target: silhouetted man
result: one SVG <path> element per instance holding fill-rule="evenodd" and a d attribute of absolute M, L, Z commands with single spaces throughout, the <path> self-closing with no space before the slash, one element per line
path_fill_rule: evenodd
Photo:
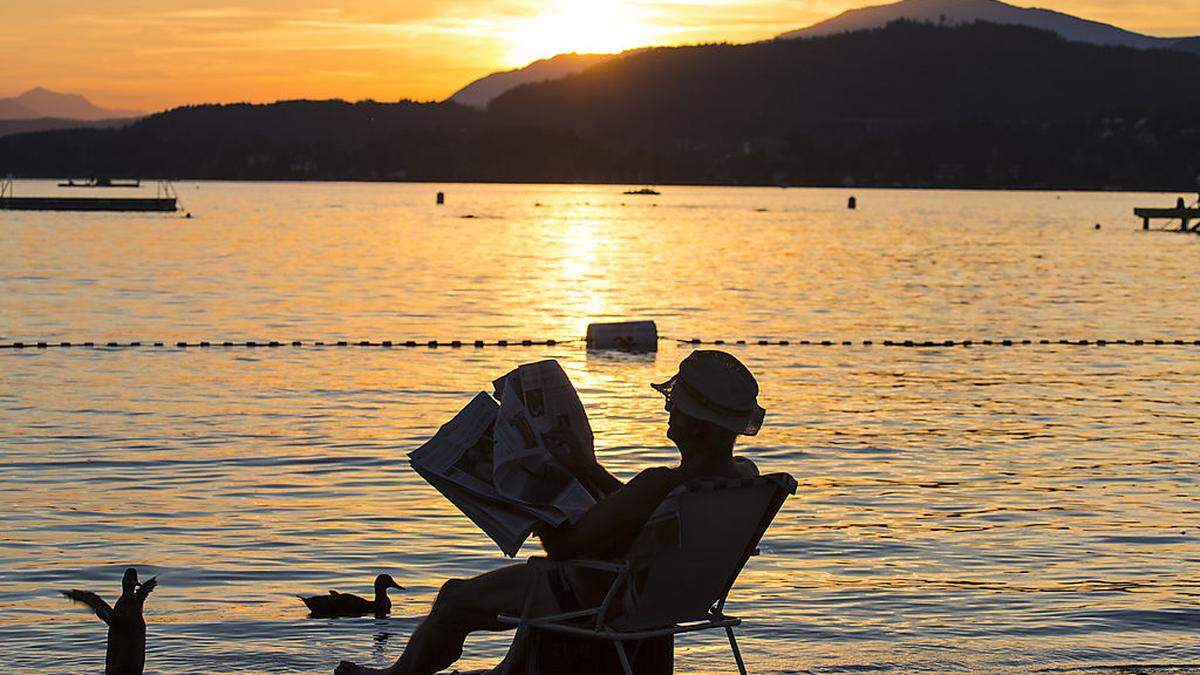
<path fill-rule="evenodd" d="M 708 477 L 744 478 L 759 475 L 754 463 L 732 455 L 737 436 L 757 434 L 766 412 L 757 402 L 758 386 L 752 374 L 735 357 L 722 351 L 695 351 L 681 362 L 678 373 L 666 382 L 652 386 L 665 396 L 665 410 L 670 413 L 666 435 L 678 448 L 681 458 L 677 468 L 657 467 L 646 469 L 624 484 L 599 464 L 594 453 L 565 429 L 561 431 L 567 467 L 588 487 L 603 496 L 578 522 L 537 532 L 551 561 L 577 558 L 616 559 L 622 558 L 644 525 L 670 491 L 692 479 Z M 476 631 L 499 631 L 511 628 L 497 621 L 498 614 L 520 614 L 528 591 L 537 583 L 533 612 L 539 615 L 598 605 L 612 578 L 598 578 L 562 565 L 543 577 L 524 563 L 504 567 L 466 580 L 450 579 L 443 584 L 428 616 L 416 628 L 399 660 L 387 670 L 372 670 L 343 661 L 334 672 L 340 674 L 369 673 L 428 674 L 447 668 L 460 657 L 467 634 Z"/>

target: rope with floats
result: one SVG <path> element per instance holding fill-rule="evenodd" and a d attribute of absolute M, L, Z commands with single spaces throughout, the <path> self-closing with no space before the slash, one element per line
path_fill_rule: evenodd
<path fill-rule="evenodd" d="M 49 341 L 0 343 L 0 350 L 95 349 L 103 350 L 141 348 L 210 349 L 233 348 L 408 348 L 435 349 L 545 347 L 588 344 L 584 338 L 562 339 L 549 338 L 545 339 L 495 340 L 342 340 L 334 341 L 274 340 L 264 341 L 252 340 L 230 341 L 226 340 L 184 341 Z M 838 340 L 703 339 L 697 338 L 683 339 L 660 336 L 657 341 L 692 346 L 781 347 L 828 347 L 947 348 L 1044 346 L 1200 346 L 1200 339 L 1047 339 L 886 340 Z M 655 347 L 619 346 L 600 349 L 651 350 Z"/>
<path fill-rule="evenodd" d="M 693 345 L 779 346 L 842 346 L 928 348 L 988 346 L 1049 346 L 1053 345 L 1070 346 L 1097 346 L 1118 345 L 1141 346 L 1187 345 L 1200 346 L 1200 339 L 1064 339 L 1011 339 L 924 340 L 801 340 L 797 341 L 783 340 L 713 340 L 665 338 L 682 344 Z"/>

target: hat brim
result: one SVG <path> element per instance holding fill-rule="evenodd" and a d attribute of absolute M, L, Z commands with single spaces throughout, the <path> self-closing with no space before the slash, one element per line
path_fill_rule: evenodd
<path fill-rule="evenodd" d="M 690 416 L 710 422 L 739 435 L 754 436 L 760 431 L 765 418 L 765 409 L 756 404 L 751 411 L 732 413 L 716 411 L 692 395 L 687 387 L 676 386 L 680 376 L 676 375 L 662 383 L 651 383 L 651 387 L 667 398 L 684 413 Z"/>

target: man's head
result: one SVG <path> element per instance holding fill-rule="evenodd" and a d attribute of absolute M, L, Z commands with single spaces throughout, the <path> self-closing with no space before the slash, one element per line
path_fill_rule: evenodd
<path fill-rule="evenodd" d="M 758 385 L 750 371 L 734 357 L 726 352 L 711 350 L 696 350 L 682 361 L 678 373 L 664 383 L 651 385 L 666 397 L 665 408 L 671 413 L 667 436 L 686 452 L 691 448 L 707 448 L 731 450 L 737 435 L 755 435 L 761 427 L 766 411 L 757 404 Z"/>
<path fill-rule="evenodd" d="M 711 422 L 691 416 L 672 405 L 668 398 L 666 406 L 670 414 L 666 436 L 682 449 L 701 448 L 726 449 L 732 450 L 736 442 L 737 434 Z"/>

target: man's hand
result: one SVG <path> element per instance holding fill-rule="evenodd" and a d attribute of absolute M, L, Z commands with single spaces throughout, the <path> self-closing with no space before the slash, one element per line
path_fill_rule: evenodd
<path fill-rule="evenodd" d="M 581 484 L 598 501 L 622 488 L 623 483 L 603 468 L 596 458 L 594 444 L 591 439 L 584 440 L 572 429 L 560 423 L 556 428 L 543 435 L 543 441 L 550 452 Z"/>
<path fill-rule="evenodd" d="M 564 467 L 577 477 L 582 479 L 590 476 L 598 465 L 594 449 L 594 444 L 583 439 L 568 426 L 560 422 L 558 426 L 543 435 L 543 441 L 550 452 Z"/>

